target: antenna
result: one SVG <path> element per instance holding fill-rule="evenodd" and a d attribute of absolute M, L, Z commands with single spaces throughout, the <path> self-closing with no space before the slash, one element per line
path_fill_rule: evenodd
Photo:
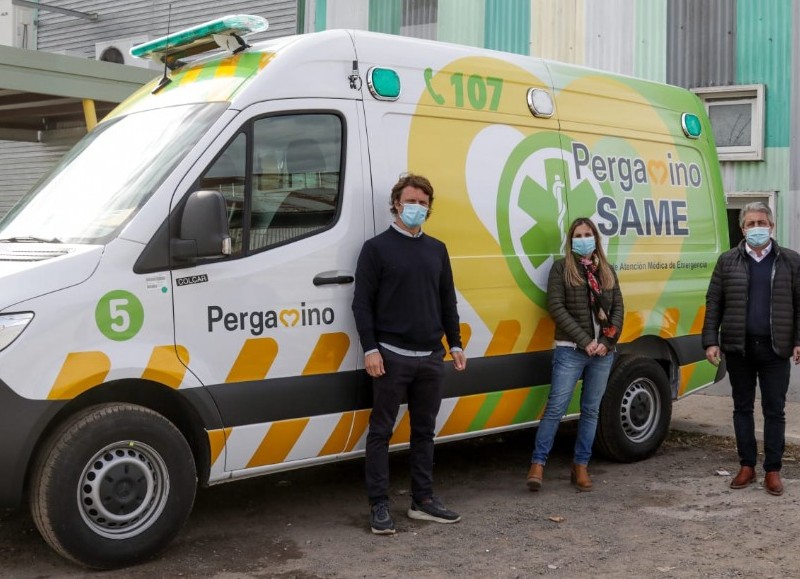
<path fill-rule="evenodd" d="M 158 84 L 152 92 L 154 94 L 158 92 L 173 81 L 168 75 L 168 51 L 164 51 L 166 52 L 162 58 L 164 64 L 164 68 L 163 75 L 161 79 Z M 167 37 L 170 33 L 171 21 L 171 3 L 168 3 Z"/>

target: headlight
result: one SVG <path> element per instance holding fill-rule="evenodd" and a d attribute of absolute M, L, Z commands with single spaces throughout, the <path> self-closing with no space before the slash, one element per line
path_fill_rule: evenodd
<path fill-rule="evenodd" d="M 20 335 L 34 317 L 34 313 L 16 313 L 12 314 L 0 315 L 0 352 L 8 346 Z"/>

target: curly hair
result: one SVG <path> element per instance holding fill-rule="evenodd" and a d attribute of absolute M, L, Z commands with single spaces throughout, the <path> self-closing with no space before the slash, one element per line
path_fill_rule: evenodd
<path fill-rule="evenodd" d="M 431 215 L 434 199 L 434 190 L 432 185 L 426 177 L 411 173 L 403 173 L 397 183 L 392 187 L 390 201 L 390 210 L 393 216 L 398 214 L 395 205 L 398 202 L 405 187 L 410 186 L 421 190 L 429 197 L 428 214 Z"/>

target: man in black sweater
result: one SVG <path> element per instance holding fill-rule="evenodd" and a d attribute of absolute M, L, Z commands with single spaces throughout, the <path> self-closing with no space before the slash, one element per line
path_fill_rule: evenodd
<path fill-rule="evenodd" d="M 388 447 L 401 403 L 407 399 L 411 425 L 410 460 L 412 500 L 407 515 L 412 518 L 447 523 L 459 522 L 461 516 L 445 507 L 433 493 L 432 479 L 435 425 L 442 397 L 442 385 L 444 373 L 442 335 L 446 336 L 456 370 L 464 370 L 466 362 L 461 343 L 455 288 L 447 249 L 443 243 L 423 233 L 421 227 L 429 215 L 434 201 L 433 187 L 425 177 L 407 173 L 392 188 L 390 203 L 394 221 L 389 229 L 364 244 L 357 264 L 355 291 L 352 307 L 362 347 L 365 353 L 365 369 L 373 379 L 373 403 L 366 444 L 366 482 L 371 511 L 371 531 L 376 534 L 394 534 L 395 528 L 389 509 L 389 472 Z"/>
<path fill-rule="evenodd" d="M 760 385 L 762 410 L 764 418 L 764 488 L 770 494 L 781 495 L 784 491 L 780 476 L 785 442 L 785 403 L 790 377 L 790 357 L 797 364 L 800 360 L 800 254 L 790 249 L 781 247 L 770 237 L 775 224 L 771 210 L 765 203 L 753 202 L 743 208 L 740 215 L 740 224 L 745 238 L 739 245 L 720 256 L 712 276 L 706 298 L 706 312 L 702 334 L 702 340 L 708 361 L 718 366 L 721 352 L 725 354 L 734 404 L 733 421 L 741 469 L 729 485 L 734 489 L 746 488 L 756 480 L 757 447 L 754 422 L 754 408 L 756 381 Z"/>

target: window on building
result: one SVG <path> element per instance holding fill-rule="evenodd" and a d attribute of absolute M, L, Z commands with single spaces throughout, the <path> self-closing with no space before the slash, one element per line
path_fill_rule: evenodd
<path fill-rule="evenodd" d="M 299 114 L 274 116 L 257 119 L 233 140 L 201 178 L 200 188 L 220 190 L 226 201 L 234 255 L 250 253 L 284 244 L 292 240 L 315 234 L 331 226 L 335 221 L 340 200 L 340 171 L 343 140 L 341 118 L 332 114 Z M 245 169 L 249 155 L 252 168 L 249 176 Z M 252 138 L 249 143 L 247 131 L 252 131 Z"/>
<path fill-rule="evenodd" d="M 763 160 L 764 138 L 764 85 L 742 85 L 740 86 L 696 88 L 692 89 L 704 102 L 711 124 L 720 160 L 726 161 L 749 160 Z"/>

